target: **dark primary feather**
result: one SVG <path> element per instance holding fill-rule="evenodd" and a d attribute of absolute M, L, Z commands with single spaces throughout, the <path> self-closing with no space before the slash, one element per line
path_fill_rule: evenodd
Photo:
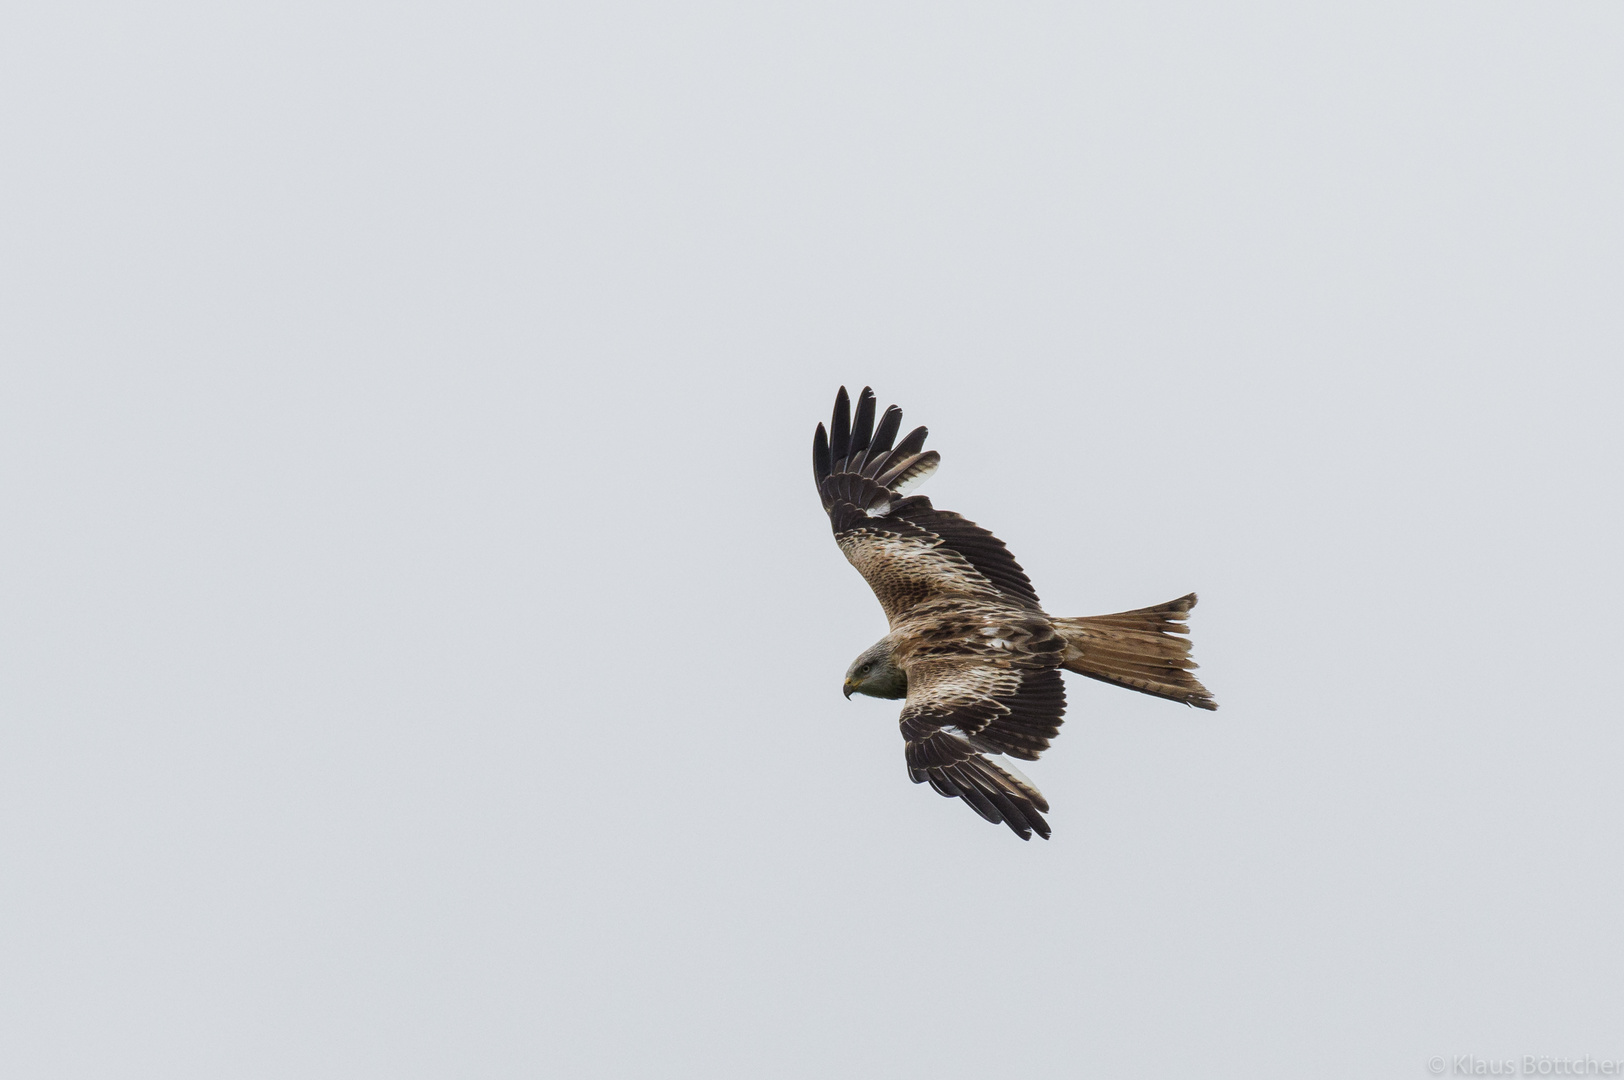
<path fill-rule="evenodd" d="M 872 438 L 863 460 L 859 465 L 859 472 L 871 460 L 877 460 L 889 454 L 893 447 L 893 442 L 899 429 L 902 416 L 901 410 L 895 404 L 887 407 Z"/>
<path fill-rule="evenodd" d="M 897 463 L 921 452 L 924 443 L 929 433 L 929 429 L 922 425 L 910 431 L 876 467 L 877 474 L 886 472 L 896 467 Z M 901 417 L 901 413 L 898 409 L 898 421 Z"/>
<path fill-rule="evenodd" d="M 842 466 L 849 454 L 850 442 L 850 415 L 849 398 L 843 385 L 838 391 L 831 419 L 830 434 L 831 451 L 838 468 Z"/>
<path fill-rule="evenodd" d="M 865 387 L 859 396 L 851 437 L 851 444 L 846 467 L 855 470 L 855 465 L 867 449 L 873 433 L 875 398 L 870 388 Z"/>
<path fill-rule="evenodd" d="M 973 748 L 966 740 L 944 732 L 937 732 L 921 740 L 908 742 L 906 748 L 909 777 L 916 783 L 927 783 L 943 797 L 959 798 L 989 822 L 1005 824 L 1024 840 L 1029 840 L 1033 832 L 1046 839 L 1050 836 L 1050 828 L 1041 814 L 1049 809 L 1041 795 L 1027 785 L 1023 785 Z"/>

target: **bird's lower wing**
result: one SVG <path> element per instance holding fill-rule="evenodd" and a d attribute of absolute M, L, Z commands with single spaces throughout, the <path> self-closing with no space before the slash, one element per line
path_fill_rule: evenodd
<path fill-rule="evenodd" d="M 943 796 L 960 798 L 989 821 L 1004 823 L 1025 840 L 1034 832 L 1047 839 L 1050 830 L 1041 815 L 1049 807 L 1039 790 L 1000 755 L 1035 759 L 1057 733 L 1064 707 L 1064 691 L 1059 671 L 1052 667 L 997 666 L 971 658 L 909 665 L 909 695 L 900 720 L 910 777 L 915 783 L 928 783 Z"/>

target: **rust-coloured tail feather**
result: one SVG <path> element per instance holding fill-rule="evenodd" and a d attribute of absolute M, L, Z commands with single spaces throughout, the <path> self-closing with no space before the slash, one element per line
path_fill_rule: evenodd
<path fill-rule="evenodd" d="M 1194 593 L 1160 605 L 1108 615 L 1051 620 L 1066 642 L 1064 669 L 1144 693 L 1213 711 L 1217 703 L 1190 671 L 1198 666 L 1190 657 L 1190 642 L 1188 636 L 1187 613 L 1198 601 Z"/>

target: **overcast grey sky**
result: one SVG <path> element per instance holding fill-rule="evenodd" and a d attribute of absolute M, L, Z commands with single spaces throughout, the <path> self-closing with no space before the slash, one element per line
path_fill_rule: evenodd
<path fill-rule="evenodd" d="M 1430 1056 L 1624 1058 L 1624 726 L 1618 705 L 1624 280 L 1624 9 L 1615 3 L 1163 4 L 185 4 L 13 4 L 0 27 L 0 731 L 0 1074 L 29 1078 L 800 1077 L 1425 1077 Z M 1053 840 L 1026 844 L 905 778 L 895 703 L 840 697 L 844 667 L 886 629 L 871 593 L 834 547 L 811 485 L 809 438 L 841 382 L 900 405 L 945 457 L 924 493 L 998 532 L 1056 615 L 1122 610 L 1196 590 L 1195 651 L 1222 711 L 1210 715 L 1074 678 L 1066 727 L 1031 775 L 1052 801 Z"/>

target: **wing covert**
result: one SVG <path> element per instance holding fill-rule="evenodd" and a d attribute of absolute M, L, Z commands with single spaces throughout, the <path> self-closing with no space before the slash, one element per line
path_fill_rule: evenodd
<path fill-rule="evenodd" d="M 1058 667 L 997 666 L 975 657 L 907 665 L 908 692 L 900 723 L 905 739 L 922 739 L 939 730 L 966 737 L 979 749 L 1035 761 L 1058 734 L 1065 707 L 1064 683 Z"/>

